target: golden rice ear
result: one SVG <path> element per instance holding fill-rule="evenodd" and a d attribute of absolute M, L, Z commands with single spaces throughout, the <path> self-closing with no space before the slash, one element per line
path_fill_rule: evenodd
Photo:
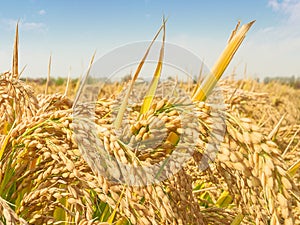
<path fill-rule="evenodd" d="M 12 72 L 12 76 L 16 78 L 20 77 L 19 76 L 18 69 L 18 47 L 19 37 L 18 30 L 19 20 L 16 25 L 15 41 L 14 42 L 13 55 Z"/>
<path fill-rule="evenodd" d="M 192 98 L 195 101 L 204 101 L 210 93 L 215 86 L 229 64 L 237 50 L 241 44 L 245 37 L 247 33 L 255 21 L 253 21 L 249 23 L 244 25 L 238 30 L 237 30 L 239 26 L 239 22 L 235 29 L 232 33 L 229 39 L 229 41 L 227 45 L 217 61 L 213 67 L 210 74 L 209 75 L 204 81 L 202 84 L 196 91 Z"/>

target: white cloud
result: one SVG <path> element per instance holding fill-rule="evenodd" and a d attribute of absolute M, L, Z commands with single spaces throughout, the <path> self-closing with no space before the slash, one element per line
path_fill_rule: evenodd
<path fill-rule="evenodd" d="M 282 19 L 281 19 L 280 23 L 273 26 L 272 29 L 268 30 L 263 34 L 268 35 L 269 35 L 270 39 L 275 41 L 278 40 L 284 40 L 288 42 L 291 41 L 290 44 L 293 45 L 293 42 L 299 43 L 300 35 L 300 0 L 281 0 L 283 1 L 275 0 L 268 0 L 268 4 L 274 11 L 276 13 L 280 14 Z"/>
<path fill-rule="evenodd" d="M 290 8 L 289 11 L 290 13 L 289 22 L 295 24 L 300 24 L 300 1 L 297 2 L 297 3 L 293 5 L 294 6 Z"/>
<path fill-rule="evenodd" d="M 276 23 L 272 24 L 272 26 L 259 29 L 257 31 L 249 33 L 249 38 L 247 38 L 245 48 L 242 50 L 240 55 L 248 65 L 249 71 L 265 76 L 274 76 L 295 75 L 300 76 L 300 64 L 297 62 L 300 57 L 300 0 L 269 0 L 268 5 L 274 12 L 280 16 L 280 21 Z"/>
<path fill-rule="evenodd" d="M 275 23 L 268 27 L 263 27 L 259 29 L 251 29 L 248 34 L 244 42 L 233 59 L 233 60 L 225 73 L 229 75 L 236 66 L 236 73 L 238 77 L 242 76 L 244 69 L 244 65 L 247 64 L 247 75 L 252 76 L 257 76 L 261 78 L 268 76 L 289 76 L 293 75 L 300 76 L 300 66 L 299 62 L 300 54 L 300 20 L 292 20 L 298 16 L 299 4 L 293 1 L 293 5 L 284 5 L 285 10 L 281 9 L 282 5 L 276 1 L 271 1 L 277 11 L 274 10 L 274 13 L 283 13 L 284 15 L 279 23 Z M 194 49 L 200 57 L 205 57 L 205 62 L 208 66 L 212 66 L 223 49 L 226 44 L 226 39 L 222 43 L 222 39 L 212 38 L 206 39 L 200 37 L 185 35 L 174 37 L 168 40 L 179 44 L 190 49 Z M 260 21 L 252 27 L 259 26 Z M 276 2 L 279 4 L 277 8 Z"/>
<path fill-rule="evenodd" d="M 1 26 L 7 29 L 15 29 L 16 25 L 18 21 L 19 20 L 11 19 L 1 19 L 0 22 Z"/>
<path fill-rule="evenodd" d="M 21 24 L 21 28 L 23 28 L 25 30 L 44 30 L 46 27 L 44 23 L 34 22 L 25 22 Z"/>
<path fill-rule="evenodd" d="M 22 21 L 23 20 L 19 21 L 19 28 L 25 31 L 33 31 L 31 30 L 40 31 L 45 31 L 47 28 L 45 24 L 40 22 L 32 22 Z M 0 24 L 8 29 L 15 29 L 16 25 L 18 22 L 18 20 L 12 19 L 1 19 L 0 22 Z"/>
<path fill-rule="evenodd" d="M 276 0 L 269 0 L 268 2 L 268 6 L 270 6 L 274 11 L 278 11 L 280 7 L 280 3 Z"/>
<path fill-rule="evenodd" d="M 275 12 L 278 12 L 286 15 L 288 20 L 286 21 L 293 24 L 296 23 L 300 24 L 300 0 L 284 0 L 280 1 L 276 0 L 269 0 L 268 2 L 268 6 L 272 8 Z"/>
<path fill-rule="evenodd" d="M 45 15 L 46 13 L 47 12 L 43 9 L 42 9 L 38 11 L 38 14 L 41 15 Z"/>

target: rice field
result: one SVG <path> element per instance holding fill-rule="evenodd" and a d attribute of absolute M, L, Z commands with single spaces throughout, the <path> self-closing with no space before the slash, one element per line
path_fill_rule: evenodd
<path fill-rule="evenodd" d="M 85 84 L 85 75 L 77 82 L 67 79 L 59 86 L 49 82 L 42 84 L 21 80 L 18 68 L 18 29 L 17 31 L 11 71 L 0 74 L 0 224 L 138 224 L 188 224 L 192 225 L 283 224 L 287 225 L 300 224 L 300 96 L 300 91 L 288 86 L 275 83 L 263 84 L 251 79 L 237 80 L 230 77 L 222 79 L 221 76 L 253 23 L 249 23 L 234 30 L 224 51 L 213 68 L 209 77 L 200 83 L 187 83 L 170 80 L 166 82 L 159 82 L 159 72 L 154 75 L 149 87 L 137 89 L 134 85 L 139 73 L 138 68 L 131 80 L 104 84 L 93 105 L 94 115 L 94 125 L 85 120 L 89 112 L 85 105 L 75 104 L 81 85 Z M 159 167 L 159 172 L 166 178 L 150 183 L 143 183 L 144 179 L 137 169 L 142 166 L 156 169 L 157 164 L 165 161 L 172 154 L 178 154 L 177 161 L 171 161 L 166 169 Z M 207 100 L 217 84 L 224 99 L 225 108 L 217 109 Z M 126 178 L 126 168 L 120 165 L 130 165 L 133 170 L 129 172 L 138 186 L 119 181 Z M 159 71 L 163 61 L 165 20 L 158 33 L 163 32 L 162 49 L 157 67 Z M 191 147 L 193 151 L 190 158 L 185 162 L 180 159 Z M 174 91 L 174 87 L 179 87 L 169 96 L 162 93 L 168 88 Z M 213 160 L 206 160 L 214 149 L 218 150 Z M 206 168 L 199 169 L 199 162 L 206 162 Z M 98 143 L 94 149 L 87 140 Z M 83 119 L 83 123 L 74 123 L 77 118 Z M 184 90 L 188 98 L 176 90 Z M 79 112 L 84 118 L 73 117 Z M 115 129 L 121 130 L 121 135 L 114 132 Z M 134 92 L 142 93 L 139 99 Z M 145 58 L 138 64 L 142 66 Z M 183 120 L 188 126 L 182 126 Z M 155 140 L 159 143 L 153 147 Z"/>

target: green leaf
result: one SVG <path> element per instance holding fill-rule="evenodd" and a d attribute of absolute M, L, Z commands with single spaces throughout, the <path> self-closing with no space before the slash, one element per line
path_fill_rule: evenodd
<path fill-rule="evenodd" d="M 217 206 L 221 208 L 227 207 L 231 204 L 233 199 L 232 198 L 229 194 L 229 192 L 227 191 L 223 191 L 219 198 L 218 199 L 216 203 Z"/>
<path fill-rule="evenodd" d="M 239 213 L 231 223 L 230 225 L 237 225 L 241 224 L 242 220 L 243 222 L 244 215 L 240 213 L 240 215 Z"/>

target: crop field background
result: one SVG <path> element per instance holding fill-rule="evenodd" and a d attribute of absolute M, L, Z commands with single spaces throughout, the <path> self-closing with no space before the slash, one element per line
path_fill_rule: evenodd
<path fill-rule="evenodd" d="M 194 1 L 129 1 L 125 4 L 120 1 L 62 1 L 12 0 L 0 3 L 0 225 L 73 225 L 300 225 L 300 85 L 299 68 L 300 36 L 299 30 L 300 0 L 276 0 L 232 2 Z M 155 27 L 158 18 L 162 17 L 161 26 Z M 97 49 L 92 55 L 89 48 Z"/>
<path fill-rule="evenodd" d="M 253 23 L 235 28 L 224 51 L 210 74 L 217 81 L 224 99 L 225 109 L 218 111 L 205 98 L 216 84 L 201 79 L 197 82 L 181 82 L 174 79 L 158 83 L 159 73 L 155 73 L 147 93 L 141 88 L 139 92 L 151 97 L 151 102 L 146 98 L 142 102 L 130 91 L 138 77 L 133 76 L 121 82 L 101 83 L 102 87 L 95 100 L 94 111 L 95 133 L 90 128 L 89 122 L 74 124 L 74 106 L 76 97 L 85 78 L 71 79 L 64 78 L 56 79 L 47 78 L 43 81 L 23 78 L 18 67 L 18 31 L 17 29 L 11 71 L 0 74 L 0 224 L 189 224 L 193 225 L 210 224 L 222 225 L 253 224 L 300 224 L 300 90 L 285 84 L 274 81 L 265 84 L 253 79 L 241 79 L 237 80 L 233 77 L 220 78 Z M 171 155 L 176 147 L 185 152 L 185 146 L 180 144 L 180 139 L 195 143 L 193 156 L 174 175 L 155 183 L 135 186 L 113 181 L 102 174 L 101 159 L 97 155 L 108 154 L 123 164 L 133 165 L 135 168 L 152 165 L 163 161 Z M 218 148 L 215 159 L 207 162 L 209 166 L 202 171 L 197 165 L 208 156 L 205 151 L 210 148 Z M 180 127 L 181 112 L 188 109 L 197 119 L 188 123 L 188 127 Z M 99 138 L 99 142 L 103 148 L 99 152 L 86 148 L 85 142 L 95 137 Z M 175 88 L 170 97 L 162 94 L 169 87 L 177 87 L 186 92 L 191 99 L 184 98 Z M 129 122 L 122 129 L 122 120 L 117 120 L 122 113 L 123 101 L 129 109 L 126 115 Z M 158 147 L 148 147 L 146 141 L 158 140 L 163 134 L 167 134 Z M 121 126 L 124 137 L 121 142 L 112 128 Z M 160 60 L 163 56 L 165 25 L 165 19 L 162 26 L 163 36 Z M 129 99 L 118 99 L 122 92 L 128 93 Z M 217 141 L 219 146 L 209 145 L 213 140 Z M 177 168 L 177 164 L 170 163 L 170 168 Z M 76 110 L 86 111 L 85 106 Z M 164 121 L 163 127 L 156 121 Z M 116 177 L 120 172 L 112 171 Z M 196 130 L 198 136 L 193 140 Z M 117 112 L 116 121 L 113 112 Z M 154 90 L 155 96 L 149 94 Z M 109 170 L 110 165 L 104 168 Z"/>

